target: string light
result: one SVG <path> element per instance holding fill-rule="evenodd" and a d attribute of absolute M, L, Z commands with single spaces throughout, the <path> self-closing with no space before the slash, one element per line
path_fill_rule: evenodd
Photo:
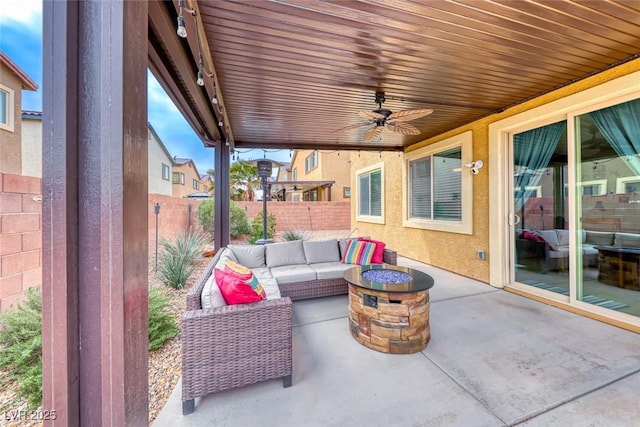
<path fill-rule="evenodd" d="M 178 36 L 182 38 L 186 38 L 187 34 L 185 26 L 185 22 L 181 11 L 177 18 L 177 30 L 176 32 Z"/>
<path fill-rule="evenodd" d="M 203 74 L 201 70 L 199 70 L 197 74 L 197 78 L 196 83 L 200 86 L 204 86 L 204 83 Z"/>
<path fill-rule="evenodd" d="M 214 89 L 213 95 L 211 101 L 213 105 L 218 105 L 217 92 L 215 88 Z"/>
<path fill-rule="evenodd" d="M 223 121 L 221 117 L 218 122 L 218 126 L 221 127 L 223 127 Z"/>

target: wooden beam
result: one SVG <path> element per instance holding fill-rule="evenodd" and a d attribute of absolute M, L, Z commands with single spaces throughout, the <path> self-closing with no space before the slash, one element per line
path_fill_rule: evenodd
<path fill-rule="evenodd" d="M 56 411 L 56 418 L 50 425 L 148 425 L 148 326 L 147 179 L 147 2 L 44 2 L 43 182 L 43 408 Z"/>

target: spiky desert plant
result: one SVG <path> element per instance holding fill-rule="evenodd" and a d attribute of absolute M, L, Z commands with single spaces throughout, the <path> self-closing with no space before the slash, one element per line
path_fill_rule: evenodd
<path fill-rule="evenodd" d="M 206 237 L 202 233 L 192 232 L 190 233 L 180 233 L 177 237 L 175 242 L 162 239 L 158 274 L 162 282 L 166 285 L 176 289 L 180 289 L 184 287 L 187 281 L 196 268 L 195 260 L 201 255 L 203 248 L 207 241 Z"/>

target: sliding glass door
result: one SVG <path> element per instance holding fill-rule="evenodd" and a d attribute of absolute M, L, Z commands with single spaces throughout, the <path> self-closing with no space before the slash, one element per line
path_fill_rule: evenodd
<path fill-rule="evenodd" d="M 533 292 L 596 311 L 608 310 L 640 316 L 640 98 L 569 116 L 565 120 L 513 134 L 509 144 L 513 176 L 510 180 L 511 197 L 511 280 Z"/>
<path fill-rule="evenodd" d="M 549 291 L 569 295 L 569 224 L 566 195 L 564 191 L 567 183 L 567 153 L 566 122 L 561 121 L 513 135 L 512 142 L 513 174 L 513 222 L 512 239 L 515 281 Z"/>

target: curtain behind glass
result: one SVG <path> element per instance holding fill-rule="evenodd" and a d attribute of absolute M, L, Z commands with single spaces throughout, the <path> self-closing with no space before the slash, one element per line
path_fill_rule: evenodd
<path fill-rule="evenodd" d="M 514 135 L 513 141 L 514 151 L 514 164 L 516 168 L 514 199 L 515 211 L 520 210 L 524 205 L 528 199 L 533 194 L 533 190 L 524 190 L 528 186 L 537 186 L 545 170 L 548 166 L 552 156 L 557 147 L 559 141 L 566 130 L 566 122 L 562 121 Z"/>
<path fill-rule="evenodd" d="M 640 175 L 640 99 L 635 100 L 589 113 L 597 128 L 616 152 L 636 175 Z"/>

